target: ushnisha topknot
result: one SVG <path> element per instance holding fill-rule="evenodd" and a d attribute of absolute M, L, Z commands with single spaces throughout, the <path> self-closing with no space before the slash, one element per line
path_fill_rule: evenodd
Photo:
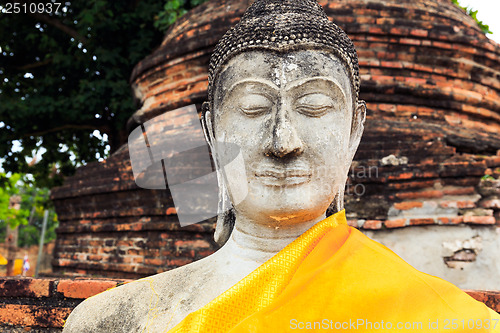
<path fill-rule="evenodd" d="M 328 18 L 322 7 L 314 0 L 256 0 L 245 12 L 238 24 L 225 33 L 215 48 L 210 61 L 209 67 L 208 106 L 213 109 L 214 85 L 223 66 L 229 59 L 245 51 L 254 50 L 270 50 L 280 52 L 290 51 L 312 47 L 330 52 L 336 56 L 344 63 L 350 76 L 356 100 L 359 94 L 359 71 L 357 54 L 353 44 L 345 32 L 332 22 Z"/>

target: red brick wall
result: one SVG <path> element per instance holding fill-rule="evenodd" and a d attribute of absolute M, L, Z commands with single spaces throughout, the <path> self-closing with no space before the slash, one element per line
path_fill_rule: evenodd
<path fill-rule="evenodd" d="M 1 278 L 0 283 L 0 332 L 23 332 L 44 333 L 61 332 L 65 320 L 74 308 L 85 299 L 127 281 L 123 280 L 106 280 L 102 279 L 86 280 L 15 278 Z"/>
<path fill-rule="evenodd" d="M 83 300 L 127 281 L 123 280 L 83 279 L 70 280 L 66 279 L 43 279 L 21 278 L 2 278 L 0 282 L 0 332 L 12 333 L 17 332 L 48 333 L 61 332 L 65 320 L 72 310 Z M 486 291 L 465 291 L 470 295 L 500 313 L 500 292 Z"/>

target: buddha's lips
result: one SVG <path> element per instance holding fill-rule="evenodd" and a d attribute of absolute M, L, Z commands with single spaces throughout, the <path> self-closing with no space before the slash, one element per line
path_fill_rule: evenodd
<path fill-rule="evenodd" d="M 282 170 L 270 169 L 265 169 L 263 170 L 259 170 L 255 172 L 255 176 L 263 181 L 265 185 L 275 186 L 292 185 L 296 185 L 310 181 L 312 175 L 310 171 L 302 169 L 286 169 Z"/>

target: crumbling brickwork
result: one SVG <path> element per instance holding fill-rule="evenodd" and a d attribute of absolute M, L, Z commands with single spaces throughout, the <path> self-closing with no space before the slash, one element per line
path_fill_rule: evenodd
<path fill-rule="evenodd" d="M 125 280 L 110 280 L 96 279 L 76 280 L 48 278 L 44 279 L 22 278 L 1 278 L 0 283 L 0 332 L 12 333 L 19 332 L 48 333 L 61 332 L 64 322 L 73 309 L 85 299 L 128 281 Z"/>

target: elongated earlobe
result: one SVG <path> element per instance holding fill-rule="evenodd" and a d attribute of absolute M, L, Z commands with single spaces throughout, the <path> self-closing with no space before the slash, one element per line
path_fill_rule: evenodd
<path fill-rule="evenodd" d="M 224 177 L 217 155 L 216 147 L 217 145 L 214 135 L 214 130 L 212 120 L 212 116 L 207 102 L 203 103 L 202 120 L 202 126 L 206 140 L 209 146 L 214 162 L 216 168 L 219 191 L 218 196 L 218 212 L 215 232 L 214 235 L 214 240 L 221 246 L 225 244 L 229 238 L 234 227 L 235 219 L 235 214 L 229 196 L 226 183 Z"/>
<path fill-rule="evenodd" d="M 333 201 L 331 203 L 328 208 L 326 212 L 327 217 L 336 213 L 344 209 L 344 189 L 340 187 L 339 187 Z"/>
<path fill-rule="evenodd" d="M 202 127 L 206 141 L 210 148 L 213 156 L 214 152 L 214 148 L 213 143 L 215 142 L 213 134 L 214 133 L 212 123 L 212 116 L 210 110 L 209 103 L 205 101 L 202 105 L 201 119 Z"/>
<path fill-rule="evenodd" d="M 336 204 L 336 211 L 338 212 L 344 209 L 344 189 L 340 187 L 339 188 L 337 194 L 335 198 Z"/>
<path fill-rule="evenodd" d="M 349 167 L 352 163 L 353 159 L 359 145 L 364 129 L 364 125 L 366 117 L 366 103 L 363 101 L 358 101 L 356 108 L 353 112 L 353 117 L 350 135 L 348 157 L 347 155 L 346 166 Z M 344 189 L 340 186 L 334 199 L 327 210 L 326 215 L 329 216 L 344 209 Z M 346 173 L 344 184 L 344 188 L 348 178 L 348 177 Z"/>
<path fill-rule="evenodd" d="M 366 118 L 366 103 L 360 99 L 357 104 L 356 109 L 352 111 L 354 112 L 353 117 L 349 145 L 349 152 L 350 164 L 352 161 L 357 150 L 362 136 L 364 131 L 364 125 Z"/>

